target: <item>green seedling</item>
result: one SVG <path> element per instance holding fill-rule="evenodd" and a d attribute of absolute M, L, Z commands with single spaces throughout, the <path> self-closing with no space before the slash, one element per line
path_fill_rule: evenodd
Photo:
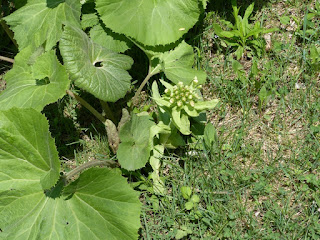
<path fill-rule="evenodd" d="M 188 201 L 185 204 L 185 209 L 189 211 L 193 209 L 196 209 L 200 200 L 199 196 L 195 194 L 192 194 L 192 191 L 190 187 L 184 186 L 180 188 L 181 192 L 181 193 L 184 199 Z"/>
<path fill-rule="evenodd" d="M 266 29 L 261 26 L 261 23 L 257 22 L 253 24 L 249 24 L 249 18 L 253 11 L 254 7 L 254 2 L 247 8 L 243 17 L 239 15 L 240 6 L 238 9 L 237 5 L 236 0 L 232 0 L 233 15 L 235 20 L 234 24 L 228 21 L 221 21 L 231 30 L 224 30 L 217 24 L 213 24 L 213 28 L 216 35 L 221 39 L 224 46 L 226 47 L 230 46 L 236 48 L 235 55 L 238 60 L 242 58 L 248 57 L 252 57 L 254 52 L 259 58 L 264 51 L 265 46 L 265 42 L 261 35 L 279 30 L 276 28 Z"/>
<path fill-rule="evenodd" d="M 184 199 L 188 200 L 191 196 L 192 192 L 192 191 L 190 187 L 189 187 L 184 186 L 180 188 L 181 193 Z"/>
<path fill-rule="evenodd" d="M 265 85 L 260 89 L 259 95 L 258 93 L 259 101 L 259 107 L 260 111 L 262 110 L 263 106 L 265 106 L 266 103 L 270 95 L 271 97 L 272 93 L 272 92 L 268 90 L 267 89 Z"/>
<path fill-rule="evenodd" d="M 308 58 L 311 69 L 316 70 L 314 71 L 319 71 L 320 69 L 320 47 L 316 47 L 316 45 L 313 45 L 310 49 L 310 53 Z"/>
<path fill-rule="evenodd" d="M 192 230 L 191 230 L 185 226 L 182 226 L 181 228 L 177 230 L 177 232 L 175 236 L 175 239 L 183 239 L 183 238 L 188 236 L 188 235 L 192 234 Z"/>

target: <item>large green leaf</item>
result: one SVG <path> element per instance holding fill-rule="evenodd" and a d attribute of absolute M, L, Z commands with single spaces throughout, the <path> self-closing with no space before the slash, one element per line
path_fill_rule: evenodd
<path fill-rule="evenodd" d="M 113 32 L 109 29 L 103 28 L 102 24 L 98 24 L 91 29 L 89 33 L 90 34 L 90 38 L 95 42 L 106 48 L 116 52 L 124 52 L 129 49 L 132 45 L 125 37 L 125 36 Z"/>
<path fill-rule="evenodd" d="M 43 54 L 42 55 L 43 49 L 39 47 L 35 52 L 33 47 L 29 46 L 21 51 L 15 58 L 15 63 L 12 70 L 11 70 L 4 76 L 7 83 L 7 87 L 0 95 L 0 109 L 2 110 L 14 107 L 25 108 L 33 108 L 40 111 L 48 104 L 56 101 L 65 95 L 65 91 L 69 86 L 69 80 L 65 69 L 56 58 L 55 51 L 51 50 Z"/>
<path fill-rule="evenodd" d="M 192 46 L 189 45 L 183 41 L 182 43 L 177 46 L 174 50 L 164 53 L 160 58 L 162 63 L 162 67 L 166 77 L 176 84 L 180 81 L 187 85 L 190 84 L 195 77 L 196 76 L 198 80 L 201 84 L 205 83 L 206 79 L 206 72 L 192 68 L 194 64 L 194 54 Z"/>
<path fill-rule="evenodd" d="M 122 168 L 129 170 L 135 170 L 144 167 L 149 159 L 152 148 L 152 142 L 150 142 L 150 128 L 156 124 L 152 121 L 151 121 L 149 116 L 145 115 L 141 116 L 133 115 L 131 120 L 122 127 L 120 131 L 120 138 L 121 142 L 117 152 L 117 156 Z"/>
<path fill-rule="evenodd" d="M 52 189 L 44 191 L 54 185 L 58 181 L 60 164 L 54 142 L 49 133 L 47 121 L 44 116 L 32 109 L 14 109 L 0 112 L 0 239 L 8 240 L 15 239 L 27 240 L 32 239 L 68 240 L 105 239 L 137 239 L 137 232 L 140 226 L 140 204 L 137 193 L 131 189 L 126 180 L 115 170 L 100 168 L 90 169 L 81 174 L 79 178 L 68 186 L 64 188 L 64 181 L 59 181 L 57 185 Z"/>
<path fill-rule="evenodd" d="M 55 190 L 48 194 L 44 193 L 39 186 L 39 182 L 33 180 L 33 187 L 26 186 L 21 190 L 7 188 L 7 190 L 0 192 L 0 226 L 2 230 L 0 233 L 0 238 L 9 240 L 14 239 L 41 239 L 56 240 L 117 239 L 137 239 L 138 235 L 137 232 L 140 226 L 140 208 L 141 204 L 138 198 L 138 194 L 130 188 L 125 179 L 114 170 L 93 168 L 88 170 L 81 174 L 77 180 L 65 188 L 61 196 L 60 193 L 63 188 L 60 182 Z M 16 171 L 21 173 L 21 169 L 17 166 Z"/>
<path fill-rule="evenodd" d="M 185 85 L 189 85 L 196 76 L 200 84 L 205 83 L 206 79 L 206 74 L 204 71 L 195 69 L 193 67 L 195 61 L 194 58 L 194 54 L 192 46 L 188 45 L 185 41 L 182 41 L 177 47 L 170 51 L 162 52 L 158 52 L 142 48 L 153 62 L 158 62 L 152 67 L 154 73 L 164 72 L 167 78 L 176 84 L 179 82 L 183 82 Z M 156 58 L 159 61 L 155 61 Z"/>
<path fill-rule="evenodd" d="M 11 27 L 15 34 L 15 38 L 17 41 L 20 50 L 32 43 L 38 46 L 44 43 L 47 45 L 45 47 L 47 51 L 52 48 L 60 38 L 62 33 L 62 26 L 65 24 L 80 25 L 80 10 L 81 6 L 79 0 L 29 0 L 27 4 L 8 16 L 4 18 Z"/>
<path fill-rule="evenodd" d="M 128 56 L 119 54 L 105 48 L 93 42 L 88 37 L 81 29 L 68 26 L 66 26 L 60 42 L 60 49 L 66 66 L 71 78 L 77 86 L 89 92 L 98 98 L 107 101 L 114 102 L 123 97 L 130 88 L 131 77 L 126 70 L 129 70 L 134 61 Z"/>
<path fill-rule="evenodd" d="M 116 52 L 124 52 L 129 49 L 132 45 L 132 43 L 123 35 L 112 32 L 111 30 L 106 28 L 103 23 L 99 19 L 96 13 L 91 13 L 89 14 L 84 14 L 82 15 L 81 24 L 82 29 L 85 30 L 88 28 L 90 28 L 89 34 L 92 41 L 106 48 Z"/>
<path fill-rule="evenodd" d="M 34 188 L 33 186 L 36 182 L 41 192 L 41 186 L 39 183 L 40 180 L 44 190 L 53 186 L 59 178 L 60 164 L 57 151 L 55 147 L 54 142 L 49 133 L 48 127 L 48 123 L 44 116 L 33 109 L 21 109 L 13 108 L 6 111 L 0 111 L 0 191 L 12 189 L 22 192 L 24 188 Z"/>
<path fill-rule="evenodd" d="M 85 29 L 90 28 L 94 26 L 99 24 L 99 19 L 97 15 L 95 14 L 97 13 L 90 13 L 86 14 L 83 14 L 81 17 L 81 26 L 83 30 L 87 30 Z"/>
<path fill-rule="evenodd" d="M 116 32 L 127 35 L 146 45 L 165 45 L 176 41 L 191 28 L 197 21 L 200 14 L 200 5 L 199 0 L 168 0 L 164 1 L 138 0 L 97 0 L 96 2 L 97 10 L 106 26 Z"/>

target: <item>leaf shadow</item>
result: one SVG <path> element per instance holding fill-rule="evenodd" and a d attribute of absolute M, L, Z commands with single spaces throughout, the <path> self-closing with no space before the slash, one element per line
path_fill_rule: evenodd
<path fill-rule="evenodd" d="M 53 8 L 51 9 L 55 8 L 60 4 L 65 2 L 65 0 L 47 0 L 47 7 L 49 8 Z"/>
<path fill-rule="evenodd" d="M 55 140 L 56 146 L 60 156 L 66 156 L 64 157 L 72 156 L 73 159 L 74 151 L 81 144 L 71 144 L 79 142 L 80 134 L 79 130 L 75 126 L 71 116 L 66 116 L 70 113 L 66 110 L 70 108 L 66 98 L 66 97 L 54 103 L 48 105 L 44 108 L 43 112 L 47 118 L 49 122 L 50 130 L 52 136 Z"/>

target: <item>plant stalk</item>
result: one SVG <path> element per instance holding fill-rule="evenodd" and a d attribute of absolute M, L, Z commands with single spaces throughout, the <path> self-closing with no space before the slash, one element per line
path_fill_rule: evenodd
<path fill-rule="evenodd" d="M 154 75 L 152 74 L 148 74 L 139 87 L 136 93 L 135 94 L 133 99 L 136 99 L 140 94 L 143 88 L 151 77 Z"/>
<path fill-rule="evenodd" d="M 87 102 L 82 98 L 76 94 L 69 90 L 66 91 L 68 95 L 75 99 L 80 103 L 86 108 L 96 117 L 104 124 L 105 124 L 106 120 L 102 115 Z"/>
<path fill-rule="evenodd" d="M 132 100 L 133 100 L 134 103 L 135 100 L 140 94 L 143 88 L 150 79 L 150 78 L 158 73 L 159 73 L 158 68 L 159 67 L 154 68 L 151 72 L 151 65 L 149 68 L 149 72 L 148 74 L 143 81 L 139 87 Z"/>
<path fill-rule="evenodd" d="M 3 56 L 0 56 L 0 60 L 12 63 L 14 63 L 14 59 Z"/>
<path fill-rule="evenodd" d="M 84 170 L 92 167 L 101 166 L 105 166 L 113 168 L 119 167 L 119 164 L 116 162 L 112 160 L 103 160 L 105 161 L 98 160 L 94 160 L 85 163 L 77 167 L 71 171 L 65 174 L 66 183 L 67 182 L 68 182 L 75 176 Z"/>
<path fill-rule="evenodd" d="M 115 124 L 116 120 L 107 102 L 103 101 L 104 100 L 100 100 L 101 105 L 107 119 L 109 119 L 113 122 L 114 122 Z"/>

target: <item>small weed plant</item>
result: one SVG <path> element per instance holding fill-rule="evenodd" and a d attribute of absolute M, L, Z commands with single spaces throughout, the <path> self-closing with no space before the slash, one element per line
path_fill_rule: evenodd
<path fill-rule="evenodd" d="M 226 20 L 222 20 L 221 23 L 225 25 L 229 30 L 223 30 L 220 25 L 214 23 L 213 27 L 215 34 L 221 39 L 223 47 L 231 47 L 235 49 L 234 54 L 238 60 L 248 57 L 251 58 L 255 55 L 261 57 L 264 51 L 265 47 L 265 42 L 262 36 L 264 34 L 276 31 L 277 28 L 266 29 L 262 27 L 260 22 L 256 21 L 253 25 L 249 23 L 249 19 L 253 11 L 254 7 L 254 3 L 250 4 L 246 10 L 244 15 L 242 18 L 239 14 L 240 7 L 237 7 L 237 0 L 232 0 L 233 15 L 234 19 L 234 24 Z"/>

